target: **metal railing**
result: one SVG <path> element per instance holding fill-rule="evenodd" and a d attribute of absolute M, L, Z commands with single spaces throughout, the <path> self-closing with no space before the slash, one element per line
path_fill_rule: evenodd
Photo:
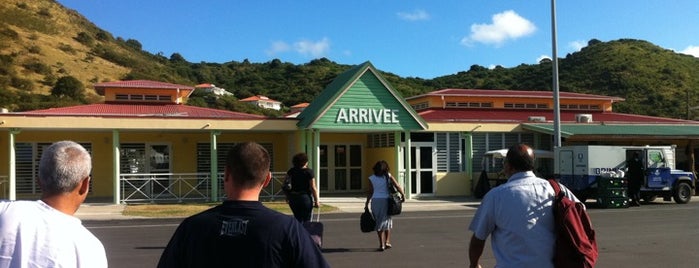
<path fill-rule="evenodd" d="M 146 174 L 142 173 L 140 174 L 121 174 L 120 178 L 121 194 L 121 203 L 162 203 L 175 202 L 179 203 L 186 202 L 206 202 L 211 201 L 211 182 L 210 173 L 152 173 Z M 273 201 L 284 196 L 281 187 L 285 172 L 272 172 L 272 181 L 260 192 L 260 199 Z M 219 174 L 217 184 L 219 196 L 216 200 L 222 200 L 226 197 L 223 188 L 223 174 Z"/>

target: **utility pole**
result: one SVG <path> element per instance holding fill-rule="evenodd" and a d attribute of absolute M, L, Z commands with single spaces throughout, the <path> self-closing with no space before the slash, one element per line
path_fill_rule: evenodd
<path fill-rule="evenodd" d="M 558 68 L 557 45 L 557 37 L 556 14 L 556 7 L 555 0 L 551 0 L 551 9 L 552 43 L 552 57 L 553 79 L 552 80 L 553 88 L 554 120 L 554 148 L 561 147 L 560 112 L 560 108 L 558 76 Z"/>

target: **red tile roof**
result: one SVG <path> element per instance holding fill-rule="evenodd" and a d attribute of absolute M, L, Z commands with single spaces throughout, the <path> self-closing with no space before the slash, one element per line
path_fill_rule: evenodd
<path fill-rule="evenodd" d="M 309 106 L 309 103 L 305 102 L 304 103 L 300 103 L 292 106 L 289 108 L 305 108 Z"/>
<path fill-rule="evenodd" d="M 172 104 L 121 104 L 112 103 L 108 104 L 94 104 L 29 111 L 20 113 L 20 114 L 39 115 L 85 116 L 116 117 L 137 117 L 198 118 L 235 119 L 263 119 L 267 118 L 266 116 L 221 110 L 192 106 Z"/>
<path fill-rule="evenodd" d="M 442 90 L 433 91 L 428 93 L 407 98 L 408 100 L 428 96 L 457 96 L 480 97 L 506 97 L 529 98 L 543 98 L 550 99 L 554 96 L 552 91 L 533 91 L 511 90 L 498 90 L 476 89 L 440 89 Z M 589 99 L 608 100 L 617 102 L 625 100 L 623 98 L 610 96 L 565 92 L 559 92 L 559 99 Z"/>
<path fill-rule="evenodd" d="M 418 113 L 426 122 L 468 122 L 509 123 L 533 123 L 528 119 L 532 116 L 545 117 L 546 122 L 553 122 L 553 110 L 537 110 L 515 109 L 467 109 L 449 108 L 445 109 L 437 108 L 430 108 L 432 109 L 419 110 Z M 699 124 L 699 122 L 687 120 L 657 117 L 641 115 L 597 111 L 593 112 L 587 111 L 568 111 L 560 111 L 561 122 L 575 122 L 577 114 L 588 114 L 592 115 L 592 122 L 623 123 L 674 123 Z"/>
<path fill-rule="evenodd" d="M 137 88 L 170 89 L 174 89 L 172 90 L 181 89 L 187 89 L 192 90 L 195 88 L 191 86 L 175 84 L 163 82 L 146 80 L 129 80 L 127 81 L 118 81 L 110 82 L 98 83 L 93 86 L 96 88 L 104 88 L 108 87 L 113 88 Z"/>
<path fill-rule="evenodd" d="M 255 95 L 257 96 L 253 96 L 239 100 L 239 101 L 244 102 L 262 101 L 276 103 L 282 103 L 279 101 L 277 101 L 269 98 L 265 96 L 259 95 Z"/>

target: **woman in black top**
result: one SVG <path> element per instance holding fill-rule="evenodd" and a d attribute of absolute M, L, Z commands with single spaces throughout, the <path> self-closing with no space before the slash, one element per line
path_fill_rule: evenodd
<path fill-rule="evenodd" d="M 295 218 L 301 222 L 310 221 L 313 207 L 319 207 L 319 197 L 315 182 L 314 171 L 307 166 L 308 162 L 308 156 L 304 153 L 299 153 L 293 156 L 292 161 L 293 167 L 286 172 L 291 182 L 291 189 L 287 195 L 287 200 Z"/>

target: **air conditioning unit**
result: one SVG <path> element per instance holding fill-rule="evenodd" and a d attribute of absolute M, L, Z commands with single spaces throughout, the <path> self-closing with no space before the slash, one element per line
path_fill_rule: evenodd
<path fill-rule="evenodd" d="M 592 123 L 592 115 L 590 114 L 576 114 L 576 122 L 579 123 Z"/>
<path fill-rule="evenodd" d="M 546 122 L 546 117 L 544 116 L 529 116 L 528 119 L 529 122 Z"/>

